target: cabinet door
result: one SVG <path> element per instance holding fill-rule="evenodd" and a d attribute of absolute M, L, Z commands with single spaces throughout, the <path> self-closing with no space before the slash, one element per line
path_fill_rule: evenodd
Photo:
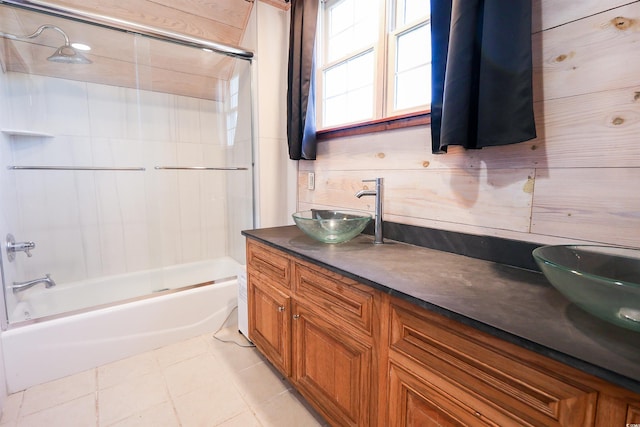
<path fill-rule="evenodd" d="M 363 338 L 359 338 L 341 328 L 333 325 L 294 301 L 293 306 L 294 317 L 293 324 L 294 360 L 293 379 L 298 389 L 333 425 L 362 427 L 371 425 L 372 373 L 372 349 Z"/>
<path fill-rule="evenodd" d="M 287 376 L 291 376 L 291 349 L 290 345 L 291 335 L 291 315 L 290 311 L 291 305 L 291 298 L 287 295 L 274 287 L 267 284 L 257 277 L 249 276 L 248 285 L 249 325 L 249 336 L 252 341 L 274 366 Z"/>

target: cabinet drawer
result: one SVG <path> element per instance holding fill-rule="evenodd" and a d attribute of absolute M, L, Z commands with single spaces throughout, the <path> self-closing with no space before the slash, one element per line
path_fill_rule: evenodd
<path fill-rule="evenodd" d="M 413 373 L 392 362 L 389 367 L 389 420 L 388 427 L 421 426 L 456 427 L 465 426 L 487 426 L 496 427 L 495 423 L 488 421 L 479 413 L 473 409 L 469 402 L 461 398 L 464 396 L 447 394 L 423 378 L 418 377 Z"/>
<path fill-rule="evenodd" d="M 640 403 L 639 406 L 635 406 L 630 404 L 627 408 L 627 412 L 626 423 L 627 425 L 632 424 L 636 424 L 640 425 Z"/>
<path fill-rule="evenodd" d="M 594 424 L 598 392 L 580 380 L 585 374 L 441 316 L 397 300 L 391 305 L 390 358 L 396 358 L 418 367 L 420 375 L 452 395 L 457 393 L 468 396 L 467 401 L 475 400 L 475 411 L 495 421 L 504 416 L 508 419 L 513 419 L 517 425 L 546 426 L 590 426 Z"/>
<path fill-rule="evenodd" d="M 289 289 L 290 287 L 291 262 L 288 256 L 284 253 L 255 241 L 247 239 L 247 266 L 249 275 L 254 274 L 259 275 L 271 281 L 272 286 L 273 284 Z"/>
<path fill-rule="evenodd" d="M 304 263 L 296 262 L 294 266 L 294 291 L 297 299 L 311 308 L 318 311 L 332 321 L 353 326 L 369 335 L 372 335 L 374 299 L 373 290 L 350 279 L 322 268 Z"/>

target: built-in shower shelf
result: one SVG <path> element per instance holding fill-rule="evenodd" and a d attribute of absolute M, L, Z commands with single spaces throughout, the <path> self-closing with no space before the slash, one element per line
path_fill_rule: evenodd
<path fill-rule="evenodd" d="M 2 129 L 1 132 L 8 135 L 12 136 L 16 136 L 39 137 L 43 137 L 52 138 L 56 135 L 50 133 L 37 131 L 17 129 Z"/>

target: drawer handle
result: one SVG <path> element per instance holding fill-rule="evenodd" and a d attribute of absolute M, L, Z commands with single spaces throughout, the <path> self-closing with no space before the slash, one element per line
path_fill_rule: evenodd
<path fill-rule="evenodd" d="M 279 306 L 278 309 L 279 312 L 283 312 L 285 311 L 285 307 L 283 306 Z"/>
<path fill-rule="evenodd" d="M 293 316 L 293 319 L 297 319 L 296 320 L 300 318 L 300 316 L 301 315 L 297 314 Z"/>

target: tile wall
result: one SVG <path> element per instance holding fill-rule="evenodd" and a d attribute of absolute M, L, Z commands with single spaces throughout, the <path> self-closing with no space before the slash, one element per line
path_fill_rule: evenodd
<path fill-rule="evenodd" d="M 251 126 L 244 126 L 237 132 L 235 141 L 227 142 L 227 105 L 222 102 L 16 73 L 0 75 L 8 89 L 7 98 L 11 108 L 0 124 L 3 129 L 38 131 L 54 137 L 18 136 L 3 132 L 1 139 L 2 204 L 6 222 L 2 236 L 11 231 L 19 241 L 27 240 L 37 242 L 31 258 L 19 253 L 15 263 L 15 280 L 27 280 L 50 273 L 59 284 L 87 278 L 124 273 L 224 256 L 232 252 L 242 261 L 241 244 L 229 242 L 243 228 L 251 227 L 251 171 L 187 171 L 155 170 L 154 166 L 239 166 L 251 168 Z M 9 165 L 66 166 L 142 167 L 145 171 L 60 171 L 6 170 Z M 228 204 L 227 193 L 233 194 L 232 203 L 249 203 L 242 209 Z M 233 225 L 238 229 L 229 234 L 229 210 L 233 210 Z M 248 98 L 240 107 L 248 110 Z M 248 79 L 248 69 L 242 78 Z"/>

